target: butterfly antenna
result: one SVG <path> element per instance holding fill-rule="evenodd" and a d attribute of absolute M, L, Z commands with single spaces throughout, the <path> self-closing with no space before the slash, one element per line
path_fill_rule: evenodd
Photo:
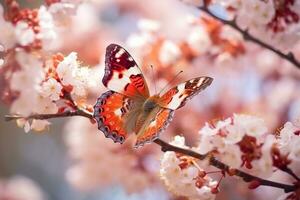
<path fill-rule="evenodd" d="M 167 83 L 161 90 L 159 93 L 159 95 L 173 82 L 174 82 L 183 71 L 182 70 L 180 71 L 174 76 L 172 80 Z"/>
<path fill-rule="evenodd" d="M 154 84 L 155 90 L 155 95 L 157 91 L 156 85 L 156 81 L 153 68 L 153 65 L 150 65 L 152 73 L 152 79 Z"/>

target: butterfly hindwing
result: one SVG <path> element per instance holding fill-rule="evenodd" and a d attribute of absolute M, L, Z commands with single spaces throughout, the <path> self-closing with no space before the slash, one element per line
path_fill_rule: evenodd
<path fill-rule="evenodd" d="M 115 142 L 123 143 L 126 138 L 128 134 L 126 128 L 126 120 L 124 120 L 125 116 L 130 112 L 133 102 L 132 100 L 124 95 L 117 93 L 113 91 L 107 91 L 98 98 L 96 103 L 94 107 L 94 117 L 98 124 L 98 129 L 102 131 L 106 137 L 111 138 Z"/>
<path fill-rule="evenodd" d="M 160 97 L 160 104 L 162 107 L 174 110 L 178 109 L 185 105 L 186 102 L 191 98 L 203 90 L 212 83 L 213 79 L 214 78 L 206 77 L 200 77 L 192 79 L 191 79 L 172 88 Z"/>
<path fill-rule="evenodd" d="M 106 48 L 105 67 L 105 73 L 102 81 L 105 86 L 111 90 L 118 92 L 130 97 L 141 96 L 146 98 L 149 97 L 149 92 L 148 87 L 140 69 L 137 64 L 129 53 L 125 49 L 120 46 L 116 44 L 111 44 Z"/>
<path fill-rule="evenodd" d="M 135 146 L 135 148 L 139 148 L 137 147 L 142 146 L 146 143 L 152 142 L 154 140 L 158 138 L 160 133 L 165 130 L 167 126 L 168 126 L 172 119 L 174 114 L 174 111 L 169 109 L 163 108 L 160 107 L 159 110 L 156 115 L 153 119 L 145 123 L 138 134 L 137 133 L 137 138 Z"/>

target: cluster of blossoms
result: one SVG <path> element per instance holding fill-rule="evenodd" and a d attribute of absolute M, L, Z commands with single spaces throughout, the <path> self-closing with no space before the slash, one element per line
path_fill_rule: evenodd
<path fill-rule="evenodd" d="M 77 8 L 81 1 L 69 1 L 65 0 L 59 1 L 47 1 L 47 5 L 43 5 L 37 9 L 33 9 L 21 8 L 17 1 L 13 0 L 6 0 L 6 13 L 0 4 L 0 24 L 4 31 L 0 35 L 0 44 L 3 45 L 6 51 L 17 47 L 25 49 L 27 51 L 40 50 L 44 50 L 48 51 L 53 49 L 57 47 L 57 42 L 62 32 L 62 22 L 70 20 L 71 14 L 74 14 Z"/>
<path fill-rule="evenodd" d="M 13 103 L 11 107 L 11 113 L 17 114 L 25 117 L 34 114 L 53 114 L 76 108 L 81 103 L 85 102 L 86 92 L 87 88 L 91 86 L 91 82 L 89 77 L 93 77 L 90 74 L 89 68 L 80 66 L 78 62 L 76 53 L 71 53 L 65 57 L 60 54 L 53 55 L 52 58 L 43 63 L 33 55 L 29 55 L 24 52 L 17 52 L 17 61 L 22 68 L 17 71 L 12 75 L 10 85 L 11 89 L 18 92 L 18 98 Z M 24 128 L 27 133 L 31 129 L 38 131 L 44 130 L 50 123 L 46 120 L 41 120 L 33 119 L 31 123 L 25 118 L 17 120 L 19 126 L 25 127 Z M 76 99 L 76 105 L 73 99 Z M 30 107 L 34 104 L 34 108 Z"/>
<path fill-rule="evenodd" d="M 199 131 L 200 137 L 200 141 L 198 149 L 199 153 L 204 154 L 211 152 L 221 161 L 234 168 L 251 169 L 251 173 L 262 177 L 268 177 L 272 174 L 275 167 L 282 169 L 292 162 L 296 162 L 300 161 L 298 157 L 300 149 L 299 143 L 300 139 L 298 132 L 299 132 L 300 128 L 294 125 L 290 122 L 286 123 L 277 136 L 269 133 L 264 121 L 260 118 L 248 115 L 236 115 L 223 121 L 219 121 L 216 125 L 207 124 Z"/>
<path fill-rule="evenodd" d="M 187 31 L 187 35 L 179 35 L 177 40 L 167 38 L 167 33 L 163 34 L 164 32 L 160 23 L 154 20 L 146 19 L 142 19 L 138 21 L 138 32 L 130 34 L 126 41 L 126 46 L 128 46 L 130 51 L 137 59 L 137 61 L 141 61 L 143 66 L 146 68 L 151 65 L 157 67 L 157 74 L 160 74 L 160 70 L 172 68 L 172 74 L 176 74 L 179 69 L 175 66 L 186 67 L 194 60 L 200 56 L 213 58 L 214 62 L 221 63 L 244 54 L 245 52 L 242 37 L 231 28 L 223 25 L 210 18 L 203 16 L 197 17 L 190 15 L 186 15 L 184 21 L 184 27 Z M 164 78 L 168 79 L 173 76 L 169 75 Z"/>
<path fill-rule="evenodd" d="M 277 44 L 282 46 L 286 48 L 295 43 L 299 38 L 299 32 L 300 28 L 299 23 L 300 18 L 299 17 L 299 5 L 298 1 L 294 0 L 252 0 L 248 1 L 236 0 L 230 1 L 216 0 L 212 2 L 214 2 L 221 5 L 225 7 L 229 13 L 233 15 L 236 18 L 237 22 L 241 27 L 246 28 L 251 32 L 269 42 L 275 40 Z"/>
<path fill-rule="evenodd" d="M 192 200 L 200 199 L 207 200 L 214 200 L 218 191 L 218 183 L 208 176 L 204 172 L 196 163 L 195 159 L 182 155 L 180 155 L 174 152 L 166 152 L 163 156 L 161 163 L 160 175 L 165 184 L 172 193 L 179 196 L 184 196 Z M 170 144 L 175 145 L 182 148 L 189 148 L 185 145 L 185 141 L 184 137 L 176 136 Z"/>
<path fill-rule="evenodd" d="M 279 135 L 278 142 L 278 146 L 282 155 L 287 155 L 287 159 L 291 161 L 299 162 L 300 160 L 300 128 L 299 124 L 295 123 L 287 122 L 281 130 Z"/>
<path fill-rule="evenodd" d="M 299 24 L 300 20 L 299 3 L 297 0 L 251 0 L 247 1 L 239 0 L 213 0 L 209 1 L 205 0 L 185 0 L 184 2 L 190 3 L 197 6 L 204 6 L 205 1 L 208 6 L 221 6 L 221 8 L 226 10 L 226 14 L 223 16 L 224 10 L 221 11 L 221 13 L 214 13 L 218 15 L 221 15 L 225 18 L 230 19 L 234 19 L 239 26 L 244 29 L 264 40 L 278 46 L 278 45 L 284 48 L 290 48 L 299 38 L 299 32 L 300 28 Z"/>
<path fill-rule="evenodd" d="M 8 9 L 8 13 L 4 13 L 3 6 L 0 7 L 0 12 L 1 16 L 0 21 L 1 27 L 3 27 L 4 32 L 0 34 L 0 42 L 6 50 L 13 48 L 17 46 L 27 49 L 40 49 L 43 47 L 47 48 L 56 38 L 57 34 L 54 29 L 55 24 L 51 14 L 44 5 L 37 9 L 21 9 L 16 1 L 11 1 L 7 3 Z"/>
<path fill-rule="evenodd" d="M 200 136 L 199 144 L 193 150 L 203 155 L 213 156 L 231 168 L 233 173 L 235 169 L 247 171 L 254 175 L 264 178 L 269 178 L 274 172 L 277 169 L 284 171 L 289 168 L 294 170 L 297 169 L 296 165 L 299 164 L 300 140 L 299 132 L 300 128 L 290 122 L 286 123 L 277 136 L 270 134 L 262 119 L 254 116 L 241 114 L 235 114 L 234 116 L 214 124 L 207 123 L 199 132 Z M 199 173 L 202 174 L 204 170 L 196 167 L 192 158 L 187 158 L 172 152 L 166 152 L 161 161 L 161 168 L 160 173 L 162 178 L 169 189 L 177 195 L 191 195 L 188 199 L 195 199 L 197 195 L 202 196 L 202 192 L 206 191 L 203 199 L 215 199 L 213 195 L 216 191 L 218 184 L 206 176 L 199 188 L 197 184 L 197 177 Z M 171 144 L 188 149 L 190 149 L 184 143 L 184 138 L 177 136 Z M 259 186 L 259 183 L 253 182 L 248 188 Z M 297 193 L 291 193 L 292 196 Z"/>

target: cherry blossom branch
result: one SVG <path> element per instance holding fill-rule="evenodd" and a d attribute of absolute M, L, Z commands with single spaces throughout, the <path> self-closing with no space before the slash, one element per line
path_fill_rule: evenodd
<path fill-rule="evenodd" d="M 168 151 L 172 151 L 180 153 L 202 160 L 208 157 L 209 157 L 209 163 L 213 166 L 227 172 L 231 169 L 229 166 L 221 162 L 214 157 L 209 155 L 209 154 L 202 155 L 192 150 L 181 148 L 170 144 L 160 139 L 156 139 L 154 142 L 160 146 L 161 146 L 161 150 L 164 152 Z M 260 185 L 273 187 L 283 189 L 286 193 L 294 191 L 296 191 L 297 187 L 297 186 L 293 185 L 289 185 L 275 182 L 260 178 L 247 173 L 237 169 L 234 169 L 235 173 L 233 174 L 240 177 L 246 182 L 257 181 Z"/>
<path fill-rule="evenodd" d="M 3 118 L 7 121 L 15 120 L 24 118 L 25 119 L 37 119 L 42 120 L 54 118 L 59 118 L 77 116 L 82 116 L 91 119 L 93 119 L 93 117 L 91 113 L 85 110 L 79 109 L 77 109 L 73 111 L 65 111 L 60 113 L 52 114 L 34 114 L 26 117 L 18 115 L 7 115 Z"/>
<path fill-rule="evenodd" d="M 225 172 L 229 172 L 232 168 L 218 160 L 214 157 L 209 154 L 202 155 L 192 150 L 187 149 L 178 147 L 170 144 L 158 138 L 158 139 L 154 140 L 154 143 L 158 144 L 163 152 L 170 151 L 179 153 L 190 156 L 194 158 L 202 160 L 208 158 L 211 165 L 224 171 Z M 25 117 L 18 115 L 6 115 L 5 118 L 6 121 L 15 120 L 23 118 L 28 119 L 39 119 L 43 120 L 44 119 L 57 118 L 77 116 L 80 116 L 88 118 L 92 120 L 93 118 L 93 114 L 85 110 L 77 108 L 76 110 L 72 111 L 67 111 L 55 114 L 35 114 Z M 299 188 L 295 185 L 289 185 L 275 182 L 263 179 L 249 174 L 238 169 L 234 169 L 234 175 L 241 177 L 245 182 L 257 181 L 261 185 L 273 187 L 283 189 L 286 193 L 294 191 Z"/>
<path fill-rule="evenodd" d="M 217 16 L 217 15 L 210 11 L 208 7 L 208 5 L 205 0 L 203 6 L 198 6 L 197 8 L 209 15 L 215 19 L 221 22 L 226 25 L 230 26 L 231 27 L 243 35 L 244 39 L 252 42 L 275 53 L 276 54 L 280 57 L 286 60 L 291 63 L 295 66 L 300 69 L 300 62 L 297 60 L 292 52 L 286 53 L 284 53 L 278 49 L 277 49 L 269 44 L 257 38 L 251 34 L 249 33 L 248 29 L 243 30 L 238 24 L 237 26 L 236 18 L 235 18 L 232 20 L 227 20 Z"/>

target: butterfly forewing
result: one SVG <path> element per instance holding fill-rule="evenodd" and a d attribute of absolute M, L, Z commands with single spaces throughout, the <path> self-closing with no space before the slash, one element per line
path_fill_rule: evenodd
<path fill-rule="evenodd" d="M 134 97 L 138 96 L 147 98 L 149 95 L 149 91 L 146 83 L 141 71 L 136 63 L 132 57 L 125 49 L 120 46 L 116 44 L 111 44 L 106 48 L 105 67 L 105 73 L 102 81 L 105 86 L 111 90 L 118 92 L 130 97 Z"/>
<path fill-rule="evenodd" d="M 178 109 L 185 105 L 186 102 L 191 98 L 203 90 L 212 83 L 213 79 L 214 78 L 206 77 L 200 77 L 192 79 L 191 79 L 172 88 L 160 97 L 159 103 L 162 107 L 174 110 Z"/>

